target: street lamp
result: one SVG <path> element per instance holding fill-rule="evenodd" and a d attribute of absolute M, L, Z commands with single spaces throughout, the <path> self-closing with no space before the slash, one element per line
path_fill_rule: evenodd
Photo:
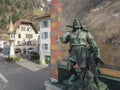
<path fill-rule="evenodd" d="M 14 45 L 15 36 L 15 32 L 13 26 L 12 20 L 10 20 L 10 25 L 8 31 L 9 38 L 10 46 L 9 56 L 12 58 L 16 57 L 15 56 Z"/>

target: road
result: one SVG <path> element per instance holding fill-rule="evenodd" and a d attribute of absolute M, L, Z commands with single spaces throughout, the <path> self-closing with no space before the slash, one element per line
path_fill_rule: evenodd
<path fill-rule="evenodd" d="M 44 81 L 48 79 L 49 79 L 50 76 L 49 72 L 49 68 L 46 66 L 41 66 L 32 62 L 25 60 L 20 61 L 22 62 L 12 63 L 5 63 L 3 58 L 2 57 L 2 53 L 0 56 L 0 90 L 45 90 Z"/>

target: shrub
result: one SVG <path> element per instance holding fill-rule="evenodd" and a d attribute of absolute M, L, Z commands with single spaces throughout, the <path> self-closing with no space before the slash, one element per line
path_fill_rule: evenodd
<path fill-rule="evenodd" d="M 15 61 L 19 61 L 20 59 L 20 57 L 15 57 L 14 59 Z"/>
<path fill-rule="evenodd" d="M 39 59 L 39 55 L 32 55 L 31 58 L 33 60 Z"/>
<path fill-rule="evenodd" d="M 13 58 L 9 56 L 8 58 L 5 58 L 5 61 L 8 62 L 15 62 L 20 60 L 20 57 L 17 57 Z"/>
<path fill-rule="evenodd" d="M 6 60 L 4 61 L 9 62 L 13 62 L 14 59 L 9 57 L 4 59 Z"/>

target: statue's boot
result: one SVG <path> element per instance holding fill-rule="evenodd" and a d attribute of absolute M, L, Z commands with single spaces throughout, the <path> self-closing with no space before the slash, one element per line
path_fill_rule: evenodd
<path fill-rule="evenodd" d="M 101 83 L 99 82 L 101 82 L 98 78 L 94 77 L 94 80 L 97 86 L 99 87 Z"/>

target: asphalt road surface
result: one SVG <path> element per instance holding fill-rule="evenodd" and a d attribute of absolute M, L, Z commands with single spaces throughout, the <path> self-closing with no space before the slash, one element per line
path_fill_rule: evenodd
<path fill-rule="evenodd" d="M 0 55 L 0 90 L 45 90 L 44 81 L 48 79 L 49 79 L 50 75 L 49 72 L 49 68 L 47 66 L 43 68 L 43 66 L 38 65 L 34 63 L 34 65 L 32 62 L 25 60 L 27 61 L 22 61 L 18 63 L 5 63 L 3 57 L 2 59 L 2 55 Z"/>

